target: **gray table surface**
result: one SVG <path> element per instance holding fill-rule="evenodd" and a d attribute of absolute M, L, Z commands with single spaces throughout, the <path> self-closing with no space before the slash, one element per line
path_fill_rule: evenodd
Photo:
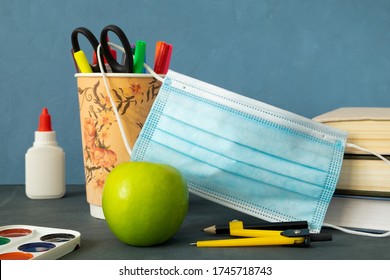
<path fill-rule="evenodd" d="M 313 243 L 309 248 L 275 246 L 257 247 L 223 248 L 199 248 L 189 245 L 191 242 L 223 237 L 206 234 L 200 229 L 215 224 L 224 224 L 233 219 L 238 219 L 248 223 L 257 222 L 256 218 L 247 215 L 209 201 L 194 195 L 190 195 L 190 202 L 189 211 L 180 229 L 174 237 L 162 245 L 151 247 L 133 247 L 120 242 L 110 231 L 105 221 L 92 217 L 89 212 L 89 206 L 86 200 L 84 185 L 77 185 L 67 186 L 67 193 L 62 199 L 44 200 L 34 200 L 27 198 L 23 185 L 0 185 L 0 225 L 31 225 L 75 230 L 81 232 L 81 248 L 63 257 L 62 259 L 81 259 L 85 260 L 106 259 L 122 260 L 127 259 L 151 260 L 155 259 L 160 260 L 222 260 L 226 259 L 255 260 L 322 260 L 345 259 L 355 260 L 362 259 L 390 259 L 390 238 L 375 238 L 355 236 L 330 229 L 323 229 L 323 232 L 333 233 L 333 240 L 328 242 L 321 242 Z"/>

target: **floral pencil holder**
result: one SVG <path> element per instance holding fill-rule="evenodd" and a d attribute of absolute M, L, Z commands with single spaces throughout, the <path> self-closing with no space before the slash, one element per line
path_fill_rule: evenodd
<path fill-rule="evenodd" d="M 106 177 L 111 170 L 117 165 L 122 162 L 129 161 L 130 159 L 121 135 L 119 126 L 108 94 L 105 87 L 102 75 L 98 73 L 91 74 L 76 74 L 78 89 L 78 94 L 82 143 L 87 200 L 90 205 L 90 212 L 93 217 L 104 219 L 104 214 L 102 210 L 102 193 Z M 146 74 L 106 74 L 109 81 L 111 94 L 117 109 L 125 133 L 130 146 L 132 148 L 139 134 L 148 114 L 161 86 L 161 82 L 155 79 L 152 75 Z"/>

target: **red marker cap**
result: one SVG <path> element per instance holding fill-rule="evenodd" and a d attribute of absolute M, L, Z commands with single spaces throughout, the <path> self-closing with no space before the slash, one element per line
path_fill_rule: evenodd
<path fill-rule="evenodd" d="M 95 51 L 94 50 L 93 55 L 92 65 L 98 64 L 97 55 Z M 112 57 L 116 60 L 117 58 L 117 52 L 113 49 L 109 47 Z M 104 63 L 107 63 L 107 61 L 105 57 L 103 57 L 104 59 Z M 107 42 L 109 42 L 108 34 L 106 38 Z"/>
<path fill-rule="evenodd" d="M 43 108 L 40 117 L 39 122 L 38 131 L 44 131 L 42 132 L 48 131 L 52 131 L 51 121 L 51 117 L 49 113 L 47 108 Z"/>

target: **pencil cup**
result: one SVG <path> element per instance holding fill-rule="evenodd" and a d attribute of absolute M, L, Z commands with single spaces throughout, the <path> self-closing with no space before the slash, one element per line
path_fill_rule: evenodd
<path fill-rule="evenodd" d="M 90 205 L 90 212 L 93 217 L 104 219 L 104 215 L 102 209 L 102 193 L 106 177 L 111 170 L 117 165 L 122 162 L 129 161 L 130 159 L 121 135 L 117 120 L 108 95 L 105 88 L 103 79 L 101 74 L 76 74 L 78 89 L 78 94 L 83 153 L 87 200 Z M 161 85 L 162 84 L 151 75 L 147 74 L 107 74 L 110 87 L 110 91 L 121 119 L 122 124 L 130 146 L 132 148 L 139 134 Z"/>

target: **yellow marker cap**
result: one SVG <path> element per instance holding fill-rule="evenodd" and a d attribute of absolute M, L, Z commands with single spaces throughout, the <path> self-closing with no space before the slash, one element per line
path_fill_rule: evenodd
<path fill-rule="evenodd" d="M 83 51 L 81 50 L 74 53 L 74 57 L 80 72 L 83 73 L 93 73 L 92 69 Z"/>

